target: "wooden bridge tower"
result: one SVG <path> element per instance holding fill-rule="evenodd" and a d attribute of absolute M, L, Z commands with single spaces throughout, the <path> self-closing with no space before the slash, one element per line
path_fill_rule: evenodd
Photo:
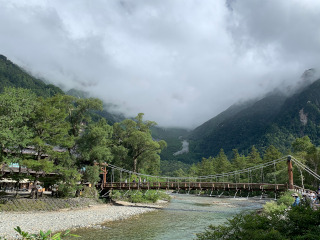
<path fill-rule="evenodd" d="M 293 171 L 291 158 L 290 154 L 287 159 L 288 171 L 288 189 L 294 189 L 293 178 Z"/>

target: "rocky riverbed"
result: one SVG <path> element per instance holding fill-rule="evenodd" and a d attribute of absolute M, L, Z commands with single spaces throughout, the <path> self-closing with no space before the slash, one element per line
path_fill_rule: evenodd
<path fill-rule="evenodd" d="M 159 209 L 163 207 L 163 203 L 155 204 L 135 204 L 124 202 L 117 202 L 114 204 L 100 204 L 81 209 L 69 209 L 47 212 L 28 212 L 24 213 L 10 212 L 4 212 L 0 213 L 0 236 L 10 239 L 14 239 L 17 235 L 14 229 L 16 226 L 20 226 L 22 230 L 31 233 L 37 233 L 41 230 L 45 231 L 50 230 L 54 232 L 77 228 L 82 228 L 86 227 L 99 228 L 101 223 L 111 221 L 119 220 L 128 218 L 132 216 Z"/>

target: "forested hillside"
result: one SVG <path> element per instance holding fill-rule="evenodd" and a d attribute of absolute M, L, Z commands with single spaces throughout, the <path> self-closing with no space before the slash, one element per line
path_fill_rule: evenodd
<path fill-rule="evenodd" d="M 314 144 L 319 145 L 320 140 L 320 79 L 310 85 L 301 89 L 295 94 L 289 97 L 279 92 L 272 93 L 258 101 L 245 107 L 232 115 L 232 111 L 235 107 L 230 108 L 221 114 L 205 123 L 191 132 L 189 136 L 190 142 L 190 149 L 195 158 L 216 156 L 222 147 L 228 156 L 231 156 L 232 149 L 236 148 L 242 153 L 247 154 L 250 148 L 254 145 L 262 152 L 270 145 L 274 145 L 283 152 L 289 150 L 292 142 L 296 138 L 308 135 Z M 221 119 L 221 115 L 226 117 Z"/>
<path fill-rule="evenodd" d="M 45 84 L 43 81 L 33 77 L 27 73 L 22 69 L 18 66 L 10 61 L 4 56 L 0 54 L 0 92 L 4 92 L 3 91 L 5 87 L 15 87 L 20 88 L 31 89 L 36 95 L 46 97 L 52 96 L 58 93 L 63 94 L 63 91 L 58 87 L 51 84 Z"/>
<path fill-rule="evenodd" d="M 299 92 L 288 98 L 286 100 L 282 106 L 278 115 L 273 124 L 266 129 L 266 132 L 259 142 L 260 146 L 268 144 L 272 144 L 284 148 L 290 145 L 290 143 L 294 138 L 299 137 L 308 136 L 315 145 L 320 145 L 320 79 L 319 79 Z"/>

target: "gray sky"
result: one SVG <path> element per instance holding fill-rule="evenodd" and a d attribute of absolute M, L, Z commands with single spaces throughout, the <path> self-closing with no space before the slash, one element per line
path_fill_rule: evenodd
<path fill-rule="evenodd" d="M 156 121 L 161 126 L 195 127 L 213 117 L 237 101 L 258 96 L 280 86 L 284 89 L 297 83 L 305 69 L 318 68 L 320 63 L 320 0 L 268 0 L 264 1 L 250 0 L 196 0 L 67 0 L 22 0 L 16 1 L 0 0 L 0 52 L 35 75 L 67 89 L 76 88 L 88 91 L 107 102 L 117 105 L 117 110 L 124 112 L 129 116 L 135 116 L 140 112 L 145 112 L 145 119 Z"/>

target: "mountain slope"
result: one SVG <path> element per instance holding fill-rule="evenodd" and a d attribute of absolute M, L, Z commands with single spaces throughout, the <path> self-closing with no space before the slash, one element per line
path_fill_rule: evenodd
<path fill-rule="evenodd" d="M 39 96 L 47 97 L 52 96 L 58 93 L 63 94 L 63 92 L 60 88 L 55 86 L 51 84 L 45 84 L 43 81 L 33 77 L 27 73 L 18 66 L 10 61 L 4 56 L 0 54 L 0 92 L 2 92 L 5 87 L 17 87 L 29 89 L 36 93 Z"/>
<path fill-rule="evenodd" d="M 286 99 L 280 111 L 281 114 L 278 115 L 272 126 L 267 129 L 267 133 L 261 140 L 260 145 L 265 144 L 269 144 L 289 146 L 293 138 L 308 135 L 312 141 L 316 145 L 320 145 L 320 79 L 319 79 L 299 92 L 290 97 Z"/>
<path fill-rule="evenodd" d="M 216 118 L 220 118 L 221 114 L 209 121 L 212 122 L 220 122 L 216 125 L 207 130 L 207 134 L 203 134 L 203 137 L 199 137 L 197 131 L 202 128 L 203 133 L 206 129 L 201 126 L 196 129 L 190 134 L 191 146 L 191 151 L 195 153 L 199 158 L 201 153 L 203 157 L 216 156 L 222 147 L 226 153 L 230 153 L 233 148 L 237 148 L 241 151 L 245 151 L 250 148 L 250 146 L 255 145 L 265 133 L 266 127 L 272 124 L 274 120 L 277 116 L 286 98 L 283 94 L 277 92 L 270 95 L 252 104 L 252 103 L 238 110 L 235 114 L 231 114 L 221 121 L 217 121 Z M 198 136 L 197 139 L 193 136 Z M 206 122 L 204 125 L 208 125 Z"/>
<path fill-rule="evenodd" d="M 284 152 L 290 149 L 292 141 L 297 137 L 308 135 L 315 145 L 320 145 L 320 79 L 308 85 L 305 84 L 292 95 L 288 97 L 278 92 L 274 92 L 254 103 L 250 102 L 247 106 L 243 105 L 239 107 L 235 106 L 231 107 L 224 112 L 195 129 L 189 134 L 190 146 L 190 151 L 198 161 L 203 157 L 216 156 L 222 147 L 229 156 L 233 148 L 237 148 L 240 152 L 247 153 L 250 148 L 254 145 L 259 149 L 261 153 L 271 144 L 275 146 Z"/>
<path fill-rule="evenodd" d="M 60 88 L 52 84 L 47 84 L 41 80 L 34 77 L 25 71 L 17 65 L 13 63 L 4 56 L 0 54 L 0 92 L 2 92 L 5 87 L 12 87 L 29 89 L 39 96 L 46 97 L 52 96 L 56 94 L 65 94 Z M 95 113 L 102 117 L 106 118 L 109 124 L 112 124 L 116 122 L 121 121 L 126 118 L 120 114 L 115 114 L 111 113 L 105 110 Z M 79 90 L 71 89 L 66 94 L 77 97 L 81 98 L 85 98 L 89 97 L 88 93 Z M 104 108 L 107 109 L 107 106 Z"/>
<path fill-rule="evenodd" d="M 199 139 L 209 136 L 215 129 L 217 127 L 223 122 L 231 118 L 244 109 L 245 109 L 253 105 L 256 102 L 253 100 L 242 103 L 235 104 L 230 107 L 226 110 L 219 114 L 215 117 L 209 120 L 193 130 L 189 135 L 189 139 L 194 139 L 192 140 Z"/>

